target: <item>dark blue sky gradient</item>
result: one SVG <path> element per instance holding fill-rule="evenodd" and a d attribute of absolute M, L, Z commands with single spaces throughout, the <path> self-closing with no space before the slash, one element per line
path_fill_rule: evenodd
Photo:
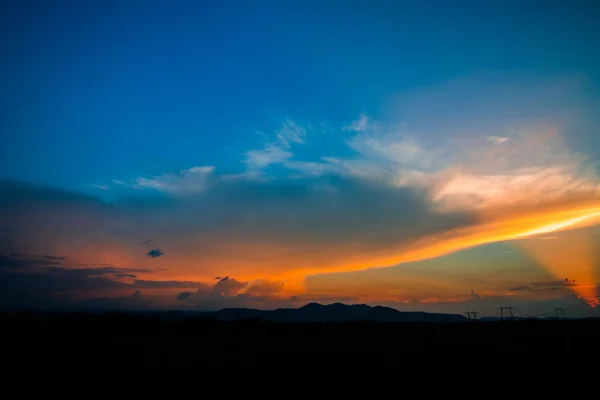
<path fill-rule="evenodd" d="M 1 177 L 50 184 L 70 188 L 117 178 L 156 175 L 200 165 L 218 165 L 220 172 L 233 173 L 243 171 L 243 152 L 261 146 L 261 137 L 252 131 L 273 132 L 285 118 L 341 124 L 354 120 L 361 111 L 377 117 L 382 105 L 399 93 L 444 82 L 461 75 L 476 72 L 525 72 L 539 76 L 575 72 L 587 76 L 591 96 L 597 96 L 600 85 L 600 35 L 597 22 L 598 6 L 589 1 L 264 1 L 57 1 L 4 0 L 0 18 L 0 87 Z M 334 153 L 344 152 L 344 145 L 322 141 Z"/>

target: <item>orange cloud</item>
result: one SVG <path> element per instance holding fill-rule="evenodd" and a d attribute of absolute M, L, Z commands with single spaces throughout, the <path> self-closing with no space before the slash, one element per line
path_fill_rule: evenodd
<path fill-rule="evenodd" d="M 518 240 L 526 237 L 573 229 L 597 223 L 600 215 L 600 204 L 595 197 L 574 196 L 561 201 L 545 202 L 535 206 L 514 205 L 495 209 L 483 209 L 472 214 L 472 221 L 465 227 L 444 230 L 423 236 L 406 236 L 393 243 L 388 240 L 377 243 L 353 240 L 330 242 L 304 236 L 295 241 L 288 237 L 284 242 L 265 237 L 214 235 L 189 233 L 170 238 L 159 235 L 152 240 L 164 250 L 165 256 L 157 258 L 146 257 L 147 249 L 140 241 L 110 240 L 87 241 L 81 250 L 76 249 L 82 237 L 69 238 L 64 235 L 44 235 L 42 242 L 54 253 L 67 256 L 69 264 L 90 263 L 104 263 L 124 267 L 153 269 L 151 273 L 144 274 L 143 279 L 172 279 L 210 282 L 216 276 L 229 275 L 244 281 L 267 280 L 285 282 L 280 295 L 300 294 L 305 290 L 303 282 L 306 276 L 314 274 L 355 271 L 378 267 L 386 267 L 408 262 L 434 258 L 468 248 L 500 241 Z M 585 281 L 581 272 L 578 278 L 592 286 L 591 261 L 587 260 L 578 268 L 587 268 Z M 574 274 L 564 274 L 558 267 L 548 267 L 560 277 Z M 564 264 L 563 270 L 571 267 L 568 259 L 561 259 Z M 553 247 L 557 246 L 556 241 L 541 241 Z M 61 212 L 60 219 L 68 220 L 67 213 Z M 587 248 L 579 251 L 589 255 L 591 250 Z M 429 214 L 429 218 L 436 218 L 436 214 Z M 44 229 L 33 233 L 38 236 Z M 293 237 L 294 232 L 291 228 L 289 235 Z M 540 248 L 535 254 L 544 253 Z M 542 265 L 550 265 L 544 259 Z M 398 226 L 401 231 L 408 227 Z"/>

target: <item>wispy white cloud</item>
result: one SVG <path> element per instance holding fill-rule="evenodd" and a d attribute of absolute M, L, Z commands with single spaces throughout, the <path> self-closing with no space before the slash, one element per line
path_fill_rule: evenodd
<path fill-rule="evenodd" d="M 250 171 L 259 171 L 273 164 L 282 164 L 295 155 L 289 149 L 295 144 L 306 144 L 306 130 L 291 120 L 287 120 L 282 125 L 280 129 L 275 134 L 275 139 L 269 142 L 261 149 L 251 150 L 245 153 L 244 163 Z"/>
<path fill-rule="evenodd" d="M 268 182 L 271 178 L 267 176 L 260 172 L 252 171 L 241 172 L 243 173 L 234 174 L 230 174 L 222 175 L 218 178 L 228 181 L 239 181 L 237 180 L 246 181 Z"/>
<path fill-rule="evenodd" d="M 108 186 L 104 185 L 91 184 L 89 185 L 98 189 L 105 190 L 109 189 Z"/>
<path fill-rule="evenodd" d="M 260 170 L 272 164 L 278 164 L 294 156 L 293 153 L 284 149 L 284 148 L 271 144 L 265 147 L 265 148 L 257 150 L 252 150 L 247 152 L 244 162 L 249 170 L 254 171 Z"/>
<path fill-rule="evenodd" d="M 442 147 L 435 142 L 428 146 L 420 142 L 416 134 L 412 134 L 404 127 L 387 126 L 379 122 L 374 130 L 367 128 L 346 141 L 349 147 L 355 151 L 355 157 L 322 157 L 322 162 L 283 161 L 282 165 L 308 175 L 331 173 L 380 182 L 395 187 L 409 187 L 430 192 L 430 201 L 440 211 L 479 209 L 539 203 L 541 201 L 554 201 L 575 195 L 600 195 L 600 179 L 585 157 L 569 150 L 555 129 L 542 126 L 516 132 L 509 137 L 496 137 L 492 141 L 487 136 L 483 142 L 474 138 L 467 143 L 445 143 Z"/>
<path fill-rule="evenodd" d="M 576 171 L 564 166 L 554 167 L 527 167 L 517 168 L 507 174 L 499 174 L 477 175 L 473 172 L 465 173 L 458 172 L 440 183 L 439 190 L 433 195 L 432 200 L 437 203 L 442 203 L 449 208 L 486 208 L 502 206 L 533 204 L 546 201 L 556 201 L 571 195 L 584 194 L 594 195 L 600 193 L 600 187 L 597 180 L 590 176 L 580 175 Z"/>
<path fill-rule="evenodd" d="M 142 177 L 135 179 L 131 187 L 135 189 L 153 189 L 161 191 L 179 194 L 190 194 L 203 192 L 206 189 L 209 177 L 214 173 L 215 166 L 200 166 L 182 170 L 177 173 L 169 173 L 149 178 Z"/>
<path fill-rule="evenodd" d="M 506 95 L 505 85 L 492 85 L 484 100 L 490 102 L 490 107 L 482 108 L 477 96 L 481 83 L 478 79 L 471 83 L 458 80 L 430 94 L 416 97 L 414 112 L 427 115 L 421 108 L 432 109 L 431 118 L 425 119 L 445 122 L 449 126 L 421 124 L 425 132 L 408 128 L 406 123 L 389 123 L 373 120 L 364 113 L 351 123 L 338 128 L 337 132 L 350 131 L 354 135 L 341 139 L 354 155 L 341 157 L 335 154 L 321 154 L 315 159 L 299 159 L 293 152 L 293 145 L 307 145 L 307 130 L 292 120 L 286 120 L 272 136 L 266 135 L 266 143 L 262 148 L 246 151 L 244 161 L 246 172 L 221 176 L 215 179 L 239 179 L 266 181 L 276 177 L 266 174 L 267 166 L 278 165 L 290 170 L 290 178 L 322 176 L 332 174 L 376 182 L 395 188 L 404 187 L 428 193 L 428 200 L 437 211 L 478 210 L 559 200 L 572 195 L 595 195 L 600 193 L 600 180 L 586 157 L 569 150 L 555 125 L 535 125 L 498 99 L 506 98 L 511 106 L 515 101 Z M 212 175 L 214 167 L 201 167 L 152 178 L 138 178 L 131 186 L 137 188 L 151 188 L 175 193 L 198 192 L 205 189 L 208 176 Z M 529 85 L 536 90 L 528 93 L 542 93 L 541 100 L 529 95 L 523 100 L 526 104 L 538 106 L 531 108 L 539 115 L 557 108 L 564 109 L 564 103 L 548 103 L 548 92 L 559 98 L 562 91 L 572 90 L 573 84 L 550 85 L 550 89 L 543 90 L 543 84 Z M 504 116 L 509 116 L 517 123 L 505 124 Z M 455 102 L 457 92 L 461 94 L 461 102 Z M 483 125 L 480 113 L 486 117 Z M 443 111 L 448 107 L 452 112 Z M 115 180 L 115 184 L 125 184 Z M 513 86 L 522 84 L 513 82 Z"/>
<path fill-rule="evenodd" d="M 306 138 L 306 130 L 293 121 L 289 120 L 283 123 L 281 127 L 275 134 L 273 140 L 268 142 L 263 148 L 247 151 L 243 161 L 247 168 L 247 171 L 235 174 L 222 175 L 214 178 L 231 181 L 236 180 L 267 181 L 271 178 L 262 173 L 263 169 L 273 164 L 283 164 L 293 157 L 293 153 L 289 150 L 293 144 L 305 144 Z M 140 177 L 133 179 L 131 183 L 120 180 L 114 179 L 113 184 L 138 189 L 151 189 L 176 194 L 190 194 L 203 192 L 207 187 L 209 179 L 214 176 L 215 166 L 199 166 L 173 173 L 167 173 L 162 175 L 150 177 Z M 307 171 L 310 167 L 310 163 L 291 163 L 300 170 Z M 267 137 L 263 132 L 255 131 L 261 135 Z M 108 189 L 108 185 L 101 188 Z"/>
<path fill-rule="evenodd" d="M 366 131 L 369 125 L 369 119 L 365 114 L 361 114 L 358 120 L 353 121 L 350 125 L 343 127 L 342 129 L 346 131 L 350 131 L 361 132 Z"/>
<path fill-rule="evenodd" d="M 331 171 L 331 166 L 325 163 L 319 162 L 298 161 L 290 160 L 285 160 L 281 165 L 299 172 L 303 176 L 319 176 Z"/>
<path fill-rule="evenodd" d="M 361 130 L 344 142 L 354 151 L 354 156 L 346 157 L 323 156 L 318 161 L 296 160 L 290 148 L 292 143 L 305 144 L 305 131 L 289 120 L 276 134 L 274 140 L 261 149 L 248 151 L 244 162 L 248 170 L 242 173 L 219 176 L 214 179 L 267 181 L 273 178 L 263 171 L 270 165 L 279 165 L 294 171 L 297 177 L 312 177 L 330 174 L 345 176 L 376 182 L 392 187 L 405 187 L 427 192 L 430 203 L 439 211 L 473 210 L 523 205 L 533 205 L 543 201 L 556 201 L 574 195 L 600 195 L 600 180 L 586 158 L 569 150 L 555 128 L 534 127 L 492 139 L 486 136 L 484 140 L 470 139 L 467 144 L 435 141 L 425 143 L 403 125 L 355 123 Z M 137 189 L 149 188 L 177 194 L 196 193 L 205 191 L 209 177 L 213 175 L 214 166 L 203 166 L 148 178 L 137 178 L 130 186 Z M 358 121 L 369 121 L 363 114 Z M 113 181 L 117 184 L 124 185 L 123 181 Z"/>
<path fill-rule="evenodd" d="M 283 125 L 276 135 L 277 139 L 276 145 L 280 145 L 286 148 L 290 148 L 292 143 L 301 144 L 305 144 L 306 138 L 306 130 L 295 123 L 294 121 L 288 120 Z"/>
<path fill-rule="evenodd" d="M 507 137 L 493 136 L 489 136 L 486 138 L 489 142 L 496 143 L 503 143 L 507 141 L 508 139 Z"/>

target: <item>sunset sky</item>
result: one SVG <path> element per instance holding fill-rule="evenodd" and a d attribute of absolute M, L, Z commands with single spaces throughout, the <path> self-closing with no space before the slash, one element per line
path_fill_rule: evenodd
<path fill-rule="evenodd" d="M 3 0 L 0 15 L 0 307 L 171 309 L 210 310 L 233 307 L 270 309 L 301 306 L 309 302 L 384 305 L 403 310 L 460 313 L 475 309 L 483 315 L 496 316 L 499 305 L 512 305 L 520 316 L 550 316 L 561 306 L 569 316 L 600 316 L 600 47 L 599 7 L 588 1 L 265 1 Z"/>

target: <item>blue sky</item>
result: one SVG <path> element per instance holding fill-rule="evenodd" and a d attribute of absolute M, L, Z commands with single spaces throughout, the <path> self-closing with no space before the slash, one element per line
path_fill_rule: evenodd
<path fill-rule="evenodd" d="M 371 304 L 451 310 L 458 301 L 484 301 L 493 312 L 495 301 L 583 301 L 581 313 L 589 313 L 588 305 L 600 303 L 600 267 L 593 244 L 600 218 L 600 51 L 598 6 L 588 1 L 140 1 L 9 0 L 3 2 L 0 15 L 0 133 L 0 216 L 0 266 L 5 282 L 15 281 L 30 298 L 56 299 L 56 288 L 44 284 L 39 274 L 78 296 L 122 296 L 139 289 L 165 307 L 183 307 L 176 295 L 186 288 L 198 294 L 185 297 L 189 307 L 298 305 L 298 301 L 358 298 Z M 20 274 L 11 268 L 26 265 L 34 269 Z M 203 303 L 217 292 L 219 302 Z M 579 255 L 565 260 L 568 251 Z"/>
<path fill-rule="evenodd" d="M 462 75 L 481 72 L 524 73 L 536 76 L 583 73 L 590 80 L 587 89 L 597 96 L 599 85 L 599 35 L 587 2 L 539 2 L 360 1 L 146 2 L 144 6 L 135 1 L 4 1 L 1 50 L 4 56 L 0 100 L 3 107 L 2 176 L 80 189 L 89 183 L 172 172 L 200 165 L 217 165 L 221 171 L 240 172 L 245 168 L 240 162 L 245 151 L 260 146 L 263 138 L 254 131 L 272 133 L 287 119 L 315 125 L 344 126 L 363 113 L 376 117 L 385 113 L 398 94 L 440 84 Z M 323 143 L 332 154 L 343 155 L 346 147 L 331 139 Z"/>

